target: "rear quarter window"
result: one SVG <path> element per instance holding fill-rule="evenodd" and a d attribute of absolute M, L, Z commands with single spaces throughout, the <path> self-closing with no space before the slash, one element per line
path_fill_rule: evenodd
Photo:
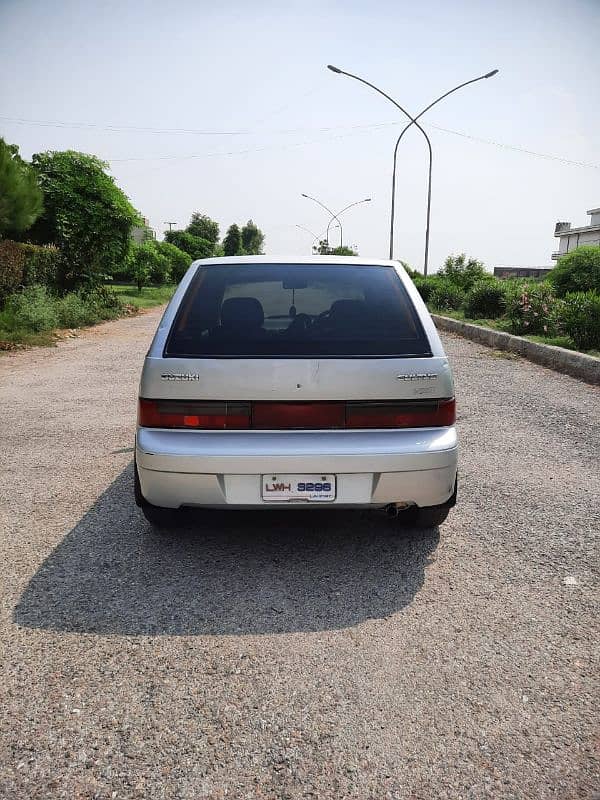
<path fill-rule="evenodd" d="M 296 358 L 419 357 L 431 355 L 429 344 L 414 306 L 393 267 L 360 265 L 280 264 L 256 264 L 200 266 L 182 300 L 167 340 L 164 353 L 166 357 Z"/>

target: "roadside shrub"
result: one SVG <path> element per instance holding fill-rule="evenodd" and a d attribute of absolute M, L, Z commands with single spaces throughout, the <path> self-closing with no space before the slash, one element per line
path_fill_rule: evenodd
<path fill-rule="evenodd" d="M 56 300 L 56 308 L 59 326 L 66 328 L 75 328 L 91 324 L 98 320 L 93 307 L 78 293 L 70 293 Z"/>
<path fill-rule="evenodd" d="M 155 247 L 155 255 L 149 264 L 149 282 L 155 285 L 162 285 L 168 282 L 171 278 L 170 271 L 170 263 L 167 257 L 161 254 Z"/>
<path fill-rule="evenodd" d="M 561 322 L 564 332 L 570 336 L 580 350 L 600 349 L 600 293 L 593 291 L 573 292 L 566 295 L 561 310 Z"/>
<path fill-rule="evenodd" d="M 176 246 L 181 250 L 188 253 L 193 259 L 209 258 L 213 255 L 215 247 L 213 242 L 185 231 L 177 230 L 165 231 L 165 241 Z"/>
<path fill-rule="evenodd" d="M 510 281 L 506 283 L 505 296 L 506 309 L 505 314 L 508 321 L 510 332 L 519 335 L 528 334 L 553 335 L 557 333 L 557 302 L 551 286 L 545 282 Z"/>
<path fill-rule="evenodd" d="M 422 275 L 418 275 L 414 277 L 411 277 L 415 286 L 424 302 L 428 304 L 431 298 L 431 296 L 435 288 L 437 280 L 435 276 L 425 277 Z"/>
<path fill-rule="evenodd" d="M 132 244 L 128 256 L 131 261 L 133 279 L 137 286 L 139 291 L 149 283 L 164 284 L 168 278 L 169 266 L 168 259 L 159 252 L 154 241 L 147 241 L 141 244 Z"/>
<path fill-rule="evenodd" d="M 418 270 L 411 268 L 409 264 L 403 260 L 399 260 L 399 263 L 404 269 L 409 276 L 414 281 L 415 278 L 424 277 Z"/>
<path fill-rule="evenodd" d="M 435 283 L 429 298 L 429 305 L 433 308 L 440 311 L 449 310 L 457 310 L 461 308 L 465 300 L 465 295 L 463 289 L 448 279 L 439 278 Z"/>
<path fill-rule="evenodd" d="M 99 286 L 89 290 L 84 290 L 80 293 L 85 303 L 94 314 L 94 318 L 92 322 L 104 320 L 114 319 L 122 315 L 125 308 L 123 303 L 115 292 L 109 286 Z"/>
<path fill-rule="evenodd" d="M 25 255 L 20 244 L 9 240 L 2 240 L 0 243 L 0 307 L 3 305 L 7 297 L 19 289 L 23 284 L 23 274 L 25 262 Z"/>
<path fill-rule="evenodd" d="M 583 245 L 560 258 L 555 268 L 548 274 L 547 279 L 552 285 L 558 297 L 564 297 L 567 293 L 592 291 L 600 292 L 600 246 L 592 245 Z"/>
<path fill-rule="evenodd" d="M 60 251 L 55 245 L 36 245 L 29 243 L 21 243 L 20 247 L 25 257 L 25 261 L 23 273 L 23 282 L 24 286 L 44 285 L 50 289 L 56 289 L 58 285 L 58 277 L 60 266 Z"/>
<path fill-rule="evenodd" d="M 170 266 L 170 277 L 173 282 L 179 283 L 192 262 L 192 257 L 187 253 L 175 245 L 165 241 L 155 243 L 160 254 L 167 258 Z"/>
<path fill-rule="evenodd" d="M 60 248 L 60 266 L 57 276 L 58 288 L 62 294 L 85 286 L 98 285 L 121 264 L 127 252 L 131 230 L 139 221 L 139 215 L 107 171 L 108 165 L 94 156 L 72 151 L 50 151 L 33 155 L 31 162 L 43 193 L 44 211 L 34 224 L 21 238 L 39 244 L 53 243 Z"/>
<path fill-rule="evenodd" d="M 499 317 L 504 313 L 505 307 L 505 288 L 501 282 L 497 279 L 490 277 L 476 282 L 468 293 L 465 302 L 465 315 L 473 319 L 495 319 Z"/>
<path fill-rule="evenodd" d="M 464 292 L 469 291 L 475 283 L 490 274 L 485 271 L 483 263 L 472 257 L 467 257 L 465 253 L 457 255 L 449 255 L 446 259 L 442 268 L 438 271 L 437 275 L 447 279 L 457 286 Z"/>
<path fill-rule="evenodd" d="M 49 288 L 55 288 L 59 262 L 59 250 L 53 246 L 41 246 L 7 240 L 1 240 L 0 245 L 0 308 L 9 295 L 13 294 L 23 287 L 35 285 L 45 285 Z"/>
<path fill-rule="evenodd" d="M 54 298 L 48 294 L 45 286 L 34 286 L 26 288 L 23 292 L 11 295 L 7 300 L 3 316 L 5 323 L 16 329 L 23 329 L 29 332 L 37 333 L 49 330 L 58 326 L 59 321 Z"/>

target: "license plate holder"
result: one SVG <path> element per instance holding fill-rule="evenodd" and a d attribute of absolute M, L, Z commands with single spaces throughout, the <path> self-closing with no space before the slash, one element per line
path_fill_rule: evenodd
<path fill-rule="evenodd" d="M 261 475 L 261 494 L 263 501 L 269 502 L 296 503 L 333 502 L 336 497 L 336 476 L 332 474 L 319 473 L 305 474 L 270 474 Z"/>

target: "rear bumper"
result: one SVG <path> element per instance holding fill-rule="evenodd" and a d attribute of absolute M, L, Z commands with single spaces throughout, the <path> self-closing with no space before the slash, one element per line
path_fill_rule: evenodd
<path fill-rule="evenodd" d="M 299 507 L 296 503 L 266 503 L 261 498 L 261 475 L 269 473 L 327 473 L 337 475 L 337 497 L 332 503 L 313 503 L 310 507 L 347 507 L 382 506 L 396 502 L 409 502 L 421 506 L 441 505 L 449 499 L 454 489 L 457 465 L 457 443 L 455 428 L 372 431 L 271 431 L 207 432 L 138 428 L 136 442 L 136 461 L 143 496 L 150 504 L 173 508 L 189 506 L 269 508 Z"/>

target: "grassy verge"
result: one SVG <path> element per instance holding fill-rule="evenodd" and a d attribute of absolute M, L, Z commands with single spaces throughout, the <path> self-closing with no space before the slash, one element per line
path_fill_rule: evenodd
<path fill-rule="evenodd" d="M 440 311 L 436 309 L 430 309 L 431 312 L 458 320 L 504 332 L 511 333 L 507 320 L 497 319 L 471 319 L 466 317 L 463 311 L 446 310 Z M 546 337 L 538 335 L 524 335 L 520 337 L 539 343 L 560 347 L 600 358 L 600 351 L 596 350 L 581 351 L 569 336 L 560 336 Z"/>
<path fill-rule="evenodd" d="M 168 301 L 174 292 L 175 286 L 147 287 L 140 293 L 132 286 L 117 285 L 100 287 L 89 293 L 70 293 L 62 297 L 55 296 L 42 286 L 32 286 L 9 297 L 0 311 L 0 351 L 7 351 L 26 346 L 48 346 L 67 335 L 69 330 L 95 325 L 100 322 L 134 314 L 141 309 L 164 304 Z"/>
<path fill-rule="evenodd" d="M 113 290 L 121 301 L 126 304 L 132 305 L 138 308 L 148 308 L 167 303 L 171 298 L 177 286 L 172 284 L 161 286 L 152 286 L 144 287 L 140 293 L 135 286 L 123 284 L 111 284 L 109 288 Z"/>

